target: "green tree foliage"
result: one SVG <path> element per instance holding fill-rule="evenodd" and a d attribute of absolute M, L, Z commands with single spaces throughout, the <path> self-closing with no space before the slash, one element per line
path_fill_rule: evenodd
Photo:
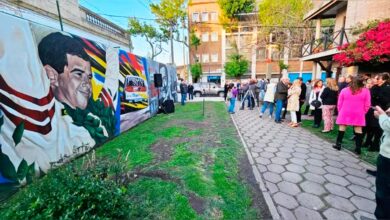
<path fill-rule="evenodd" d="M 170 36 L 170 29 L 172 28 L 173 32 L 179 33 L 178 32 L 179 25 L 184 23 L 187 14 L 186 11 L 186 1 L 184 0 L 162 0 L 157 4 L 150 4 L 150 7 L 152 12 L 156 17 L 157 18 L 157 22 L 160 26 L 166 36 Z"/>
<path fill-rule="evenodd" d="M 249 61 L 245 59 L 242 55 L 236 53 L 229 56 L 229 61 L 225 63 L 225 64 L 224 68 L 227 75 L 231 77 L 239 77 L 241 76 L 248 71 L 249 63 Z"/>
<path fill-rule="evenodd" d="M 275 26 L 292 27 L 302 25 L 303 19 L 305 14 L 311 9 L 312 5 L 311 0 L 262 0 L 259 4 L 259 20 L 262 25 L 267 26 Z"/>
<path fill-rule="evenodd" d="M 194 30 L 192 30 L 190 34 L 190 45 L 192 48 L 193 46 L 196 52 L 198 48 L 201 44 L 201 41 L 196 35 Z"/>
<path fill-rule="evenodd" d="M 196 83 L 198 79 L 201 76 L 202 72 L 202 67 L 201 63 L 197 62 L 195 63 L 190 66 L 190 70 L 193 78 Z"/>
<path fill-rule="evenodd" d="M 153 61 L 155 57 L 162 53 L 163 49 L 162 47 L 162 43 L 166 43 L 169 39 L 163 33 L 158 30 L 153 26 L 145 23 L 141 23 L 141 22 L 134 18 L 130 18 L 128 24 L 129 27 L 128 31 L 131 35 L 144 37 L 145 39 L 148 43 L 151 49 L 151 58 Z"/>
<path fill-rule="evenodd" d="M 241 13 L 245 13 L 252 12 L 254 8 L 255 2 L 254 0 L 218 0 L 218 3 L 223 12 L 223 15 L 229 19 L 235 19 L 237 18 L 237 14 Z"/>

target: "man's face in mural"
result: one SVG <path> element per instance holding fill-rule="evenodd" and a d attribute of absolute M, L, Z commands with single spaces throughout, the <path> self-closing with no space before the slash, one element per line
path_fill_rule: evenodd
<path fill-rule="evenodd" d="M 65 102 L 72 107 L 75 108 L 85 109 L 87 106 L 89 97 L 91 96 L 91 82 L 90 82 L 92 75 L 90 65 L 90 63 L 77 56 L 67 54 L 68 65 L 64 67 L 64 72 L 58 75 L 58 86 L 56 90 L 59 101 Z"/>

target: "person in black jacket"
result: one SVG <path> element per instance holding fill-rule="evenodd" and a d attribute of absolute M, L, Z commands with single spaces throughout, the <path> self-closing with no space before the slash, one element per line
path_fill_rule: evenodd
<path fill-rule="evenodd" d="M 225 83 L 224 88 L 224 99 L 226 103 L 227 98 L 227 94 L 229 89 L 229 84 L 227 83 Z"/>
<path fill-rule="evenodd" d="M 339 88 L 335 79 L 331 78 L 327 78 L 326 81 L 326 87 L 323 91 L 320 98 L 322 99 L 322 117 L 324 121 L 324 129 L 321 131 L 324 133 L 331 132 L 329 131 L 333 130 L 334 126 L 333 114 L 337 104 L 338 92 Z"/>
<path fill-rule="evenodd" d="M 188 87 L 185 81 L 186 80 L 182 80 L 181 84 L 180 85 L 181 100 L 181 104 L 184 105 L 185 105 L 186 98 L 188 90 Z"/>
<path fill-rule="evenodd" d="M 188 87 L 188 94 L 189 100 L 193 100 L 193 92 L 194 88 L 192 84 L 189 84 Z"/>
<path fill-rule="evenodd" d="M 288 87 L 289 79 L 287 78 L 282 78 L 280 82 L 278 83 L 276 87 L 275 98 L 276 105 L 275 120 L 276 123 L 281 123 L 281 115 L 284 102 L 287 100 Z"/>
<path fill-rule="evenodd" d="M 369 151 L 374 151 L 379 150 L 379 145 L 380 139 L 382 132 L 379 125 L 379 121 L 374 115 L 374 109 L 370 108 L 366 114 L 365 118 L 366 120 L 366 125 L 364 128 L 364 133 L 366 134 L 366 138 L 364 143 L 363 146 L 369 148 Z M 379 106 L 380 87 L 379 87 L 377 82 L 378 80 L 378 76 L 375 76 L 375 77 L 369 80 L 367 80 L 366 87 L 370 90 L 371 100 L 371 105 L 374 106 Z"/>
<path fill-rule="evenodd" d="M 304 103 L 305 103 L 306 97 L 306 92 L 307 88 L 305 83 L 303 83 L 303 79 L 302 77 L 298 77 L 298 79 L 301 83 L 301 92 L 299 98 L 299 110 L 297 112 L 297 122 L 300 123 L 301 123 L 301 116 L 302 114 L 301 109 Z"/>

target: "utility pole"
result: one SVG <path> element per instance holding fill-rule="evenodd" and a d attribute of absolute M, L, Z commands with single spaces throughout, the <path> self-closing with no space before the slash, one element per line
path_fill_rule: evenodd
<path fill-rule="evenodd" d="M 60 24 L 61 30 L 62 32 L 63 30 L 63 26 L 62 19 L 60 11 L 59 2 L 60 1 L 56 0 L 57 9 L 59 17 Z"/>
<path fill-rule="evenodd" d="M 171 45 L 171 64 L 174 65 L 174 54 L 173 39 L 173 26 L 171 23 L 170 30 L 170 39 L 171 43 L 170 41 Z"/>

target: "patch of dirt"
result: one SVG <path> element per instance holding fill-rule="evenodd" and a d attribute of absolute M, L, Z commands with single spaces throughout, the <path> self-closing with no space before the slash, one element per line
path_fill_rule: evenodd
<path fill-rule="evenodd" d="M 252 197 L 252 207 L 257 210 L 260 210 L 259 216 L 260 214 L 261 219 L 272 219 L 272 216 L 269 210 L 265 200 L 253 173 L 253 171 L 247 156 L 245 152 L 244 152 L 240 159 L 239 164 L 239 174 L 240 178 L 246 182 Z"/>
<path fill-rule="evenodd" d="M 192 193 L 190 193 L 189 196 L 189 201 L 191 205 L 191 206 L 197 213 L 198 214 L 202 214 L 204 213 L 206 208 L 205 203 L 205 201 L 203 199 Z"/>
<path fill-rule="evenodd" d="M 175 183 L 180 184 L 180 180 L 171 176 L 167 173 L 163 171 L 159 170 L 156 170 L 152 171 L 147 171 L 143 172 L 143 171 L 130 172 L 121 174 L 118 176 L 114 177 L 114 180 L 119 182 L 120 184 L 125 185 L 135 181 L 136 180 L 140 177 L 144 177 L 157 178 L 166 181 L 174 182 Z"/>
<path fill-rule="evenodd" d="M 153 144 L 151 147 L 152 152 L 155 154 L 155 161 L 158 162 L 169 161 L 173 153 L 173 151 L 172 147 L 174 143 L 171 143 L 174 141 L 170 140 L 160 139 L 160 140 Z"/>

